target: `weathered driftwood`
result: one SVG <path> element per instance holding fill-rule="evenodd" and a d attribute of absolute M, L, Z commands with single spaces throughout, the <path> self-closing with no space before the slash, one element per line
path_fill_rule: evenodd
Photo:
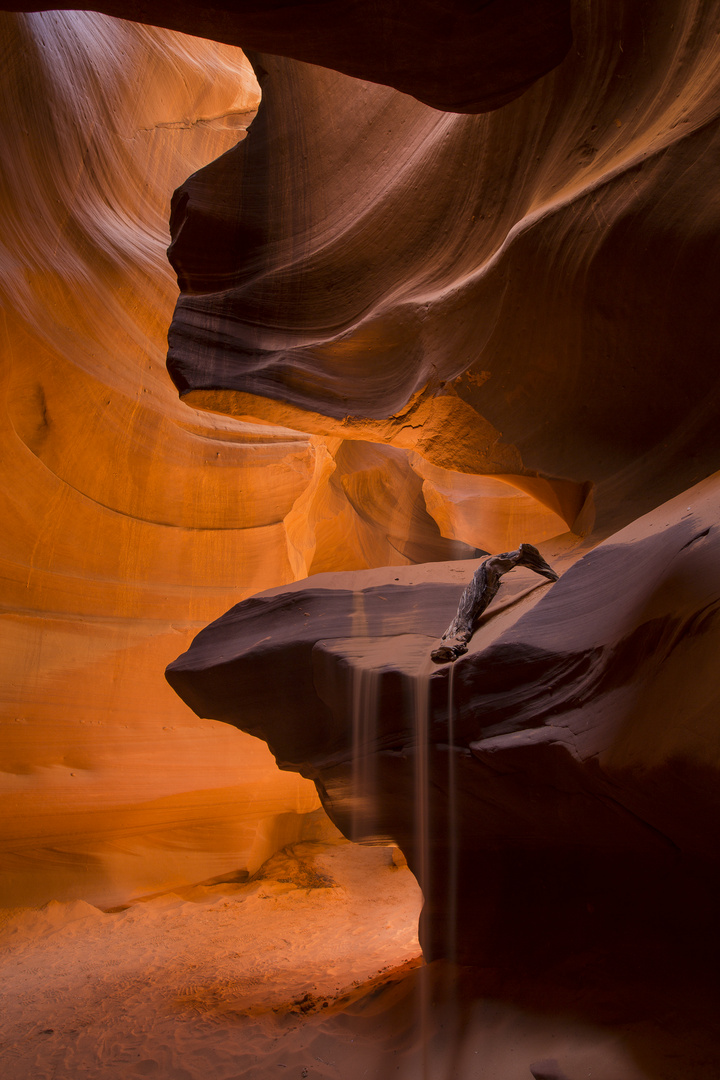
<path fill-rule="evenodd" d="M 474 632 L 480 617 L 497 593 L 502 575 L 518 566 L 526 567 L 553 582 L 558 580 L 558 576 L 545 561 L 533 545 L 521 544 L 518 550 L 487 557 L 475 573 L 471 581 L 462 593 L 455 618 L 442 636 L 442 644 L 431 653 L 432 659 L 437 663 L 453 662 L 467 651 L 467 644 Z"/>

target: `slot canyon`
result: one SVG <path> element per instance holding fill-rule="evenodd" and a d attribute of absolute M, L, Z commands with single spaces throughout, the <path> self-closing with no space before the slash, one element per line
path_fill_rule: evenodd
<path fill-rule="evenodd" d="M 225 0 L 215 6 L 115 0 L 85 9 L 1 3 L 2 533 L 0 744 L 0 1074 L 7 1080 L 269 1080 L 718 1080 L 720 1060 L 720 328 L 720 9 L 710 0 Z M 485 558 L 536 547 L 540 563 L 516 558 L 457 655 L 437 649 Z"/>

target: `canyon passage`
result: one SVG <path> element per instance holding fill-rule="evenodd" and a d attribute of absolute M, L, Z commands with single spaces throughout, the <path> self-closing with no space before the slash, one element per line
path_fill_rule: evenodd
<path fill-rule="evenodd" d="M 325 1077 L 664 1080 L 717 1077 L 718 721 L 718 160 L 718 14 L 708 0 L 439 2 L 135 5 L 114 0 L 97 10 L 2 11 L 2 439 L 0 839 L 1 1064 L 7 1077 Z M 485 558 L 531 545 L 558 580 L 516 564 L 470 629 L 442 639 Z"/>

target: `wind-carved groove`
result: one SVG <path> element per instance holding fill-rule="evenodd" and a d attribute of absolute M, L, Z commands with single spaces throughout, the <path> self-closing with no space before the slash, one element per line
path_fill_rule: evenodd
<path fill-rule="evenodd" d="M 696 542 L 705 537 L 710 533 L 712 527 L 708 527 L 685 543 L 680 550 L 684 550 L 689 547 Z"/>

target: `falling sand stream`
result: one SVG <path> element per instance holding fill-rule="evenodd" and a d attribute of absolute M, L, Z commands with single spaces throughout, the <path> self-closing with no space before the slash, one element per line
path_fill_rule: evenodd
<path fill-rule="evenodd" d="M 454 734 L 454 664 L 450 664 L 448 671 L 447 734 L 448 738 L 448 765 L 447 774 L 448 796 L 447 819 L 448 869 L 448 901 L 449 943 L 448 960 L 455 962 L 457 958 L 457 899 L 458 877 L 458 838 L 456 772 L 456 754 Z"/>
<path fill-rule="evenodd" d="M 389 730 L 405 730 L 405 760 L 411 771 L 405 774 L 412 787 L 412 828 L 408 852 L 411 868 L 422 892 L 427 917 L 444 919 L 445 926 L 428 927 L 430 937 L 442 943 L 447 960 L 456 960 L 458 861 L 457 815 L 454 686 L 454 664 L 439 669 L 431 660 L 428 639 L 414 634 L 395 638 L 393 660 L 388 661 L 387 642 L 363 635 L 343 643 L 340 649 L 349 668 L 347 690 L 352 728 L 352 752 L 349 826 L 351 838 L 362 843 L 388 844 L 393 823 L 383 820 L 383 792 L 379 785 L 392 783 L 392 759 L 384 759 L 383 736 Z M 430 1033 L 431 981 L 423 972 L 417 982 L 416 1019 L 423 1044 Z M 437 716 L 438 730 L 432 731 L 431 688 L 436 679 L 446 682 L 445 716 Z M 399 676 L 402 687 L 398 708 L 405 712 L 406 719 L 384 714 L 393 698 L 385 680 Z M 438 911 L 427 911 L 439 888 L 447 893 Z M 368 630 L 361 609 L 356 612 L 358 629 Z M 428 1075 L 428 1062 L 423 1062 L 423 1077 Z M 443 755 L 447 760 L 437 773 Z M 442 873 L 444 882 L 435 878 Z"/>
<path fill-rule="evenodd" d="M 369 840 L 374 835 L 375 803 L 377 795 L 377 774 L 375 746 L 376 741 L 380 679 L 381 672 L 378 668 L 355 665 L 351 668 L 350 681 L 352 700 L 352 781 L 351 822 L 352 838 Z"/>
<path fill-rule="evenodd" d="M 424 666 L 417 674 L 410 676 L 413 708 L 413 736 L 415 744 L 414 808 L 416 864 L 415 873 L 426 905 L 430 894 L 430 816 L 429 761 L 430 683 L 431 660 L 428 656 Z M 429 1030 L 430 1002 L 430 986 L 424 970 L 418 980 L 418 1016 L 422 1040 L 421 1046 L 422 1080 L 427 1080 L 429 1075 L 426 1048 Z"/>

